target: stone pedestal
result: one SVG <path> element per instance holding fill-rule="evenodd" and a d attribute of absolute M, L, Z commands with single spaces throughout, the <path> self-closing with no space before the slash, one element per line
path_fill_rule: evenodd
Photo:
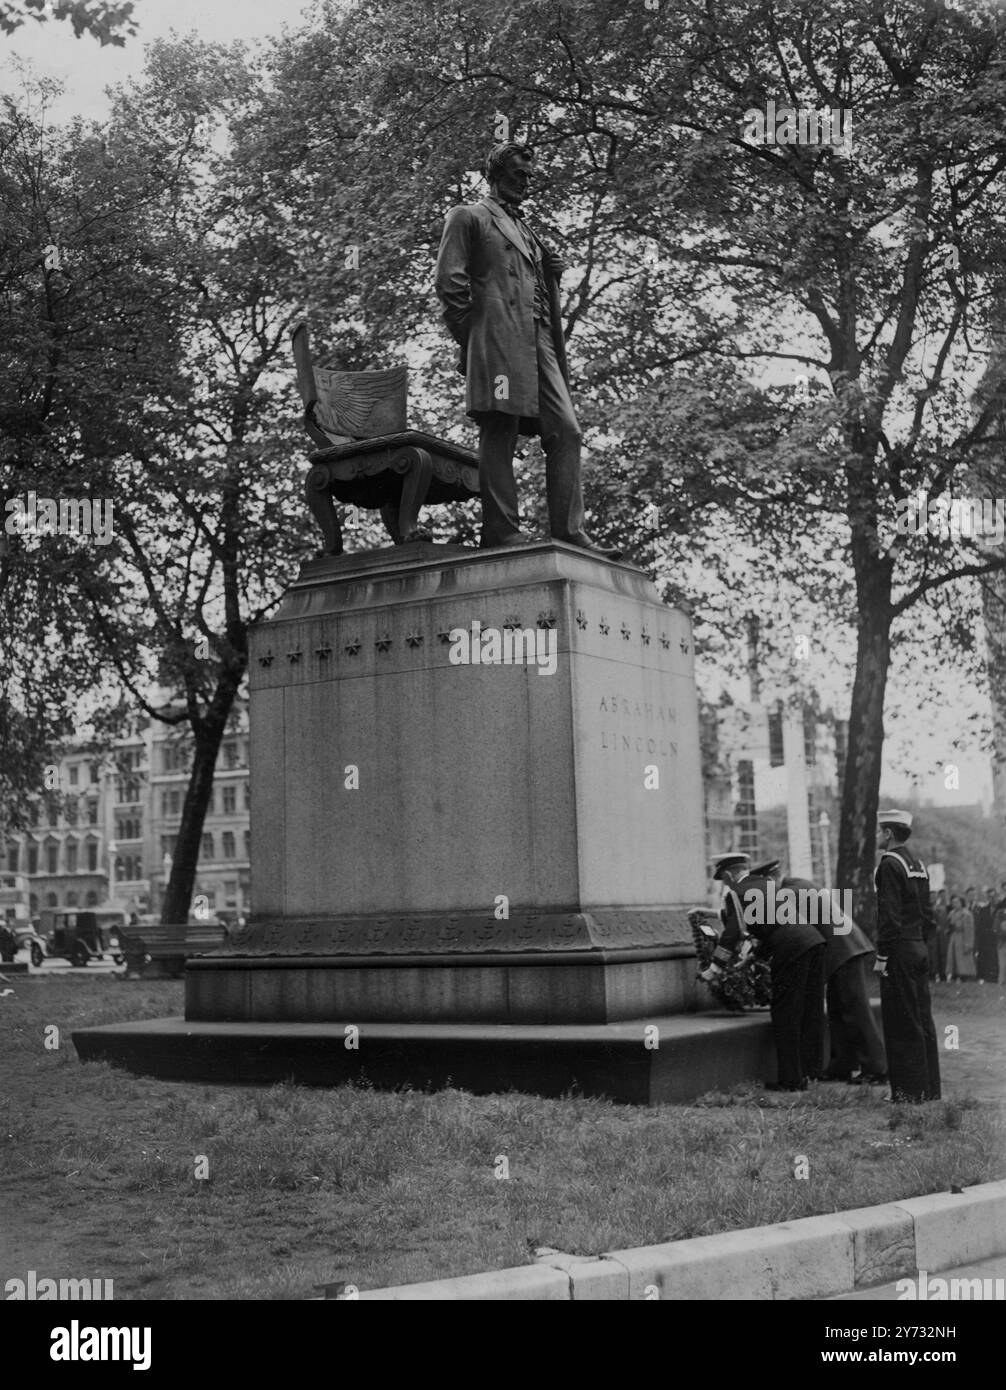
<path fill-rule="evenodd" d="M 705 897 L 701 774 L 690 626 L 686 615 L 663 605 L 645 573 L 552 541 L 485 552 L 418 544 L 306 563 L 275 618 L 254 630 L 251 646 L 252 921 L 238 938 L 187 965 L 187 1022 L 321 1022 L 595 1024 L 679 1012 L 695 1006 L 694 963 L 686 912 Z M 493 663 L 493 635 L 527 632 L 514 664 Z M 462 629 L 479 664 L 454 664 Z"/>

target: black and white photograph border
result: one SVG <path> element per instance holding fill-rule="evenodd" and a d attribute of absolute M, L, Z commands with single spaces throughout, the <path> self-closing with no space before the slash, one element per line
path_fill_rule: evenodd
<path fill-rule="evenodd" d="M 664 1301 L 804 1304 L 805 1362 L 966 1362 L 951 1304 L 1006 1301 L 1006 5 L 1000 0 L 313 0 L 0 0 L 0 1058 L 0 1290 L 5 1301 L 54 1304 L 42 1358 L 165 1372 L 164 1304 L 182 1331 L 206 1304 L 363 1302 Z M 835 1307 L 865 1301 L 913 1302 L 910 1319 Z"/>

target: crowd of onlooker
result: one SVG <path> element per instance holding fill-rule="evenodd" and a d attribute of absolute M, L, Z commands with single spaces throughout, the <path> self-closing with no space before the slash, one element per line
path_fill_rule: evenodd
<path fill-rule="evenodd" d="M 1006 879 L 997 892 L 989 886 L 980 890 L 970 887 L 963 893 L 941 890 L 934 895 L 932 902 L 937 931 L 928 941 L 931 979 L 957 981 L 967 980 L 1006 985 Z"/>

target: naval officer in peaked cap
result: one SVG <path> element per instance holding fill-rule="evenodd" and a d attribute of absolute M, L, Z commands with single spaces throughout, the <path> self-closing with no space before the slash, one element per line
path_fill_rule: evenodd
<path fill-rule="evenodd" d="M 736 885 L 748 872 L 750 856 L 744 852 L 732 851 L 714 856 L 712 878 L 724 885 L 724 893 L 720 909 L 722 931 L 709 966 L 699 973 L 699 979 L 709 982 L 734 960 L 745 933 L 742 908 L 736 890 Z"/>

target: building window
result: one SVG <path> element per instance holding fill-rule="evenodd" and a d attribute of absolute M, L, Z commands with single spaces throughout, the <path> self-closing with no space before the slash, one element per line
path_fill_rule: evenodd
<path fill-rule="evenodd" d="M 183 744 L 176 742 L 164 744 L 162 752 L 163 770 L 167 772 L 185 772 L 189 770 L 190 764 L 190 758 L 188 750 Z"/>
<path fill-rule="evenodd" d="M 99 768 L 98 764 L 94 763 L 90 765 L 90 784 L 98 784 L 100 776 Z"/>
<path fill-rule="evenodd" d="M 95 873 L 98 869 L 98 843 L 94 838 L 89 838 L 86 843 L 87 870 Z"/>
<path fill-rule="evenodd" d="M 86 895 L 85 904 L 86 907 L 92 907 L 97 905 L 98 897 L 96 890 L 89 890 Z"/>
<path fill-rule="evenodd" d="M 75 787 L 78 785 L 79 773 L 79 767 L 76 763 L 69 767 L 69 785 Z"/>
<path fill-rule="evenodd" d="M 78 870 L 78 842 L 74 839 L 68 839 L 66 843 L 66 869 L 67 873 L 76 873 Z"/>
<path fill-rule="evenodd" d="M 738 827 L 738 852 L 756 855 L 758 846 L 754 764 L 752 760 L 742 759 L 737 762 L 738 798 L 735 809 L 735 816 Z"/>
<path fill-rule="evenodd" d="M 79 902 L 79 896 L 77 892 L 73 891 L 69 891 L 66 896 L 66 906 L 69 908 L 74 908 L 78 906 Z"/>
<path fill-rule="evenodd" d="M 250 810 L 251 806 L 251 785 L 249 780 L 244 785 L 244 810 Z"/>
<path fill-rule="evenodd" d="M 56 908 L 58 905 L 58 895 L 54 892 L 47 892 L 45 901 L 48 908 Z"/>
<path fill-rule="evenodd" d="M 45 849 L 46 865 L 46 872 L 51 875 L 58 874 L 59 845 L 57 841 L 51 839 L 46 841 Z"/>
<path fill-rule="evenodd" d="M 225 901 L 225 907 L 232 908 L 237 906 L 237 881 L 226 880 L 223 885 L 223 889 Z"/>
<path fill-rule="evenodd" d="M 212 833 L 205 833 L 202 838 L 202 858 L 206 860 L 212 860 L 215 854 L 214 845 L 214 838 Z"/>
<path fill-rule="evenodd" d="M 38 873 L 39 857 L 39 851 L 38 846 L 35 842 L 29 841 L 27 845 L 27 874 L 33 875 Z"/>
<path fill-rule="evenodd" d="M 98 825 L 98 812 L 99 806 L 97 800 L 89 800 L 87 803 L 87 821 L 88 825 Z"/>
<path fill-rule="evenodd" d="M 817 719 L 812 709 L 804 708 L 803 715 L 804 750 L 805 761 L 808 766 L 814 766 L 816 762 L 817 736 Z"/>
<path fill-rule="evenodd" d="M 223 814 L 233 814 L 236 810 L 236 785 L 229 785 L 222 788 L 223 808 Z"/>
<path fill-rule="evenodd" d="M 180 815 L 181 807 L 181 790 L 177 788 L 162 792 L 162 815 L 166 818 Z"/>
<path fill-rule="evenodd" d="M 121 805 L 140 801 L 141 792 L 139 780 L 134 777 L 118 777 L 116 781 L 116 801 Z"/>
<path fill-rule="evenodd" d="M 139 816 L 116 819 L 116 839 L 128 841 L 142 839 L 142 822 Z"/>
<path fill-rule="evenodd" d="M 222 836 L 223 846 L 223 858 L 231 860 L 235 859 L 236 853 L 235 837 L 233 832 L 229 831 L 225 831 Z"/>
<path fill-rule="evenodd" d="M 250 860 L 250 854 L 251 834 L 250 829 L 244 829 L 244 857 L 246 860 Z"/>
<path fill-rule="evenodd" d="M 142 877 L 142 863 L 140 856 L 127 855 L 118 857 L 116 861 L 117 870 L 116 877 L 122 881 L 136 881 Z"/>
<path fill-rule="evenodd" d="M 72 825 L 76 825 L 78 820 L 78 800 L 76 796 L 68 796 L 64 806 L 64 815 L 68 824 Z"/>
<path fill-rule="evenodd" d="M 235 769 L 238 765 L 238 747 L 236 741 L 228 741 L 223 746 L 225 768 L 229 770 Z"/>
<path fill-rule="evenodd" d="M 768 720 L 770 767 L 784 766 L 783 719 L 783 709 L 781 703 L 774 712 L 769 713 Z"/>
<path fill-rule="evenodd" d="M 7 868 L 9 872 L 17 873 L 19 868 L 19 846 L 16 844 L 11 844 L 7 849 Z"/>
<path fill-rule="evenodd" d="M 48 824 L 50 828 L 55 828 L 58 823 L 59 812 L 57 804 L 53 801 L 49 800 L 46 807 Z"/>
<path fill-rule="evenodd" d="M 161 835 L 161 847 L 162 859 L 165 854 L 173 856 L 174 854 L 177 841 L 177 834 L 171 835 Z"/>

